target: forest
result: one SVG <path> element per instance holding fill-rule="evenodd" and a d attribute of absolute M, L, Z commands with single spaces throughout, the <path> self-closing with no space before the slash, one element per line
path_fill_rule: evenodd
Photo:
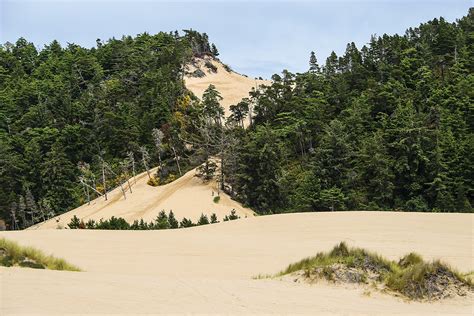
<path fill-rule="evenodd" d="M 232 115 L 225 119 L 219 92 L 211 84 L 200 101 L 184 85 L 185 66 L 197 57 L 219 55 L 216 46 L 210 43 L 207 34 L 190 30 L 152 35 L 146 33 L 103 41 L 98 38 L 96 46 L 90 49 L 71 44 L 62 47 L 56 40 L 39 50 L 24 38 L 0 46 L 0 217 L 6 220 L 9 229 L 21 229 L 86 203 L 86 187 L 96 190 L 92 194 L 103 194 L 138 172 L 159 166 L 157 175 L 149 175 L 151 186 L 171 182 L 191 168 L 201 165 L 200 172 L 203 180 L 217 176 L 220 186 L 234 198 L 261 214 L 303 211 L 382 210 L 454 212 L 471 212 L 474 195 L 473 83 L 474 49 L 474 10 L 470 9 L 466 16 L 453 23 L 438 18 L 409 29 L 402 35 L 371 36 L 368 44 L 360 48 L 351 42 L 342 57 L 332 53 L 321 66 L 315 53 L 311 53 L 307 72 L 295 74 L 285 70 L 271 79 L 273 85 L 249 92 L 249 97 L 231 107 Z"/>

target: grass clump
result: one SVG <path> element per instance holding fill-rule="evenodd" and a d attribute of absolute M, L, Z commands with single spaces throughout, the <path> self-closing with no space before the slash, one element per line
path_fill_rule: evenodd
<path fill-rule="evenodd" d="M 148 185 L 155 187 L 159 185 L 160 183 L 159 184 L 159 179 L 158 179 L 155 177 L 150 177 L 148 181 L 147 182 Z"/>
<path fill-rule="evenodd" d="M 379 255 L 360 248 L 350 248 L 342 241 L 329 252 L 325 253 L 321 252 L 312 257 L 307 258 L 292 264 L 274 276 L 279 277 L 293 273 L 303 280 L 311 282 L 321 279 L 342 283 L 352 283 L 371 284 L 377 288 L 415 300 L 429 300 L 440 299 L 452 296 L 463 296 L 474 291 L 472 280 L 469 274 L 463 275 L 439 261 L 427 262 L 423 260 L 421 256 L 415 253 L 411 253 L 403 257 L 398 261 L 391 261 Z"/>
<path fill-rule="evenodd" d="M 41 251 L 32 247 L 25 247 L 21 246 L 15 242 L 2 238 L 0 240 L 0 266 L 4 266 L 9 267 L 16 266 L 43 269 L 57 270 L 74 271 L 81 271 L 79 268 L 67 262 L 63 259 L 54 257 L 50 255 L 46 255 Z"/>

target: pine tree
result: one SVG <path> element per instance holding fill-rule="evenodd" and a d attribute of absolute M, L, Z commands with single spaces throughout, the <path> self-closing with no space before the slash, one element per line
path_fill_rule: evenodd
<path fill-rule="evenodd" d="M 206 225 L 210 223 L 208 217 L 202 213 L 197 223 L 197 225 Z"/>
<path fill-rule="evenodd" d="M 215 44 L 213 43 L 211 46 L 211 54 L 215 57 L 219 56 L 219 53 Z"/>
<path fill-rule="evenodd" d="M 172 210 L 169 213 L 168 217 L 168 221 L 171 229 L 174 229 L 179 228 L 179 223 L 176 219 L 174 214 Z"/>
<path fill-rule="evenodd" d="M 161 210 L 156 220 L 155 221 L 155 225 L 156 229 L 169 229 L 170 227 L 170 223 L 168 219 L 168 217 L 164 210 Z"/>
<path fill-rule="evenodd" d="M 217 215 L 214 213 L 212 213 L 210 219 L 210 223 L 212 224 L 217 223 L 219 222 L 217 218 Z"/>
<path fill-rule="evenodd" d="M 310 55 L 309 66 L 309 71 L 312 73 L 318 73 L 320 72 L 320 68 L 318 64 L 316 56 L 314 51 L 312 51 Z"/>

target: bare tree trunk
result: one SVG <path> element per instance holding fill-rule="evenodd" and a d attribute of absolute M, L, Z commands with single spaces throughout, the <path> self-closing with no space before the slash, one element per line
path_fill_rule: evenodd
<path fill-rule="evenodd" d="M 149 157 L 145 147 L 141 147 L 142 157 L 142 161 L 147 173 L 149 179 L 151 179 L 151 177 L 147 162 L 148 157 Z"/>
<path fill-rule="evenodd" d="M 135 170 L 135 160 L 133 154 L 133 153 L 131 150 L 129 153 L 128 151 L 128 156 L 130 161 L 132 164 L 132 169 L 134 184 L 136 184 L 136 180 L 135 175 L 136 177 Z"/>
<path fill-rule="evenodd" d="M 178 171 L 181 177 L 182 174 L 179 162 L 176 151 L 174 147 L 175 146 L 171 146 L 171 148 L 174 154 L 178 170 Z"/>
<path fill-rule="evenodd" d="M 88 187 L 87 187 L 82 179 L 80 181 L 82 184 L 84 193 L 86 196 L 88 201 L 88 205 L 90 205 L 90 199 Z"/>
<path fill-rule="evenodd" d="M 107 195 L 106 181 L 105 174 L 105 163 L 102 159 L 102 171 L 103 187 L 105 200 L 107 201 L 108 198 Z"/>

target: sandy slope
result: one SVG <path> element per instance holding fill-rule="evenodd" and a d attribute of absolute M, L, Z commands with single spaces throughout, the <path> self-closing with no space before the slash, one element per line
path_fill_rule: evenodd
<path fill-rule="evenodd" d="M 346 212 L 342 213 L 313 213 L 280 215 L 248 218 L 237 221 L 179 230 L 155 231 L 94 231 L 72 230 L 35 230 L 16 232 L 1 232 L 0 236 L 4 236 L 66 258 L 87 271 L 79 273 L 9 268 L 1 268 L 0 314 L 30 313 L 55 314 L 80 313 L 116 314 L 149 313 L 262 314 L 266 313 L 318 315 L 322 314 L 421 315 L 471 315 L 473 311 L 471 297 L 447 300 L 440 303 L 410 303 L 385 295 L 373 293 L 369 298 L 358 289 L 319 284 L 311 286 L 288 281 L 251 279 L 256 274 L 277 272 L 288 264 L 319 251 L 328 250 L 339 241 L 373 250 L 393 259 L 411 251 L 418 252 L 428 259 L 439 258 L 464 272 L 474 269 L 473 240 L 474 214 L 403 213 L 383 212 Z"/>
<path fill-rule="evenodd" d="M 253 88 L 257 88 L 261 85 L 270 85 L 272 81 L 266 80 L 256 80 L 252 78 L 244 76 L 232 71 L 228 72 L 221 63 L 208 57 L 206 57 L 217 69 L 217 73 L 210 72 L 204 65 L 204 61 L 199 59 L 197 60 L 196 65 L 207 74 L 206 76 L 199 78 L 188 76 L 185 77 L 185 81 L 186 87 L 194 93 L 197 97 L 202 98 L 203 93 L 212 83 L 217 89 L 223 98 L 221 104 L 225 110 L 226 116 L 230 115 L 229 106 L 235 104 L 241 101 L 241 99 L 249 96 L 249 91 Z M 193 66 L 189 66 L 188 71 L 192 71 L 197 68 Z"/>
<path fill-rule="evenodd" d="M 204 184 L 199 178 L 195 177 L 196 170 L 193 169 L 172 183 L 162 186 L 154 187 L 147 185 L 148 178 L 146 171 L 136 177 L 136 184 L 132 179 L 132 194 L 127 190 L 125 199 L 119 186 L 109 193 L 107 202 L 103 197 L 95 199 L 90 205 L 85 204 L 76 209 L 29 228 L 30 229 L 43 229 L 65 227 L 74 215 L 85 221 L 89 219 L 108 219 L 113 216 L 122 217 L 131 222 L 142 219 L 149 221 L 154 220 L 162 209 L 168 213 L 172 209 L 178 221 L 184 217 L 189 218 L 196 222 L 202 213 L 210 215 L 215 212 L 219 221 L 233 209 L 242 217 L 253 216 L 253 211 L 240 205 L 224 193 L 220 194 L 221 198 L 219 203 L 213 203 L 213 194 L 218 195 L 215 182 Z"/>

